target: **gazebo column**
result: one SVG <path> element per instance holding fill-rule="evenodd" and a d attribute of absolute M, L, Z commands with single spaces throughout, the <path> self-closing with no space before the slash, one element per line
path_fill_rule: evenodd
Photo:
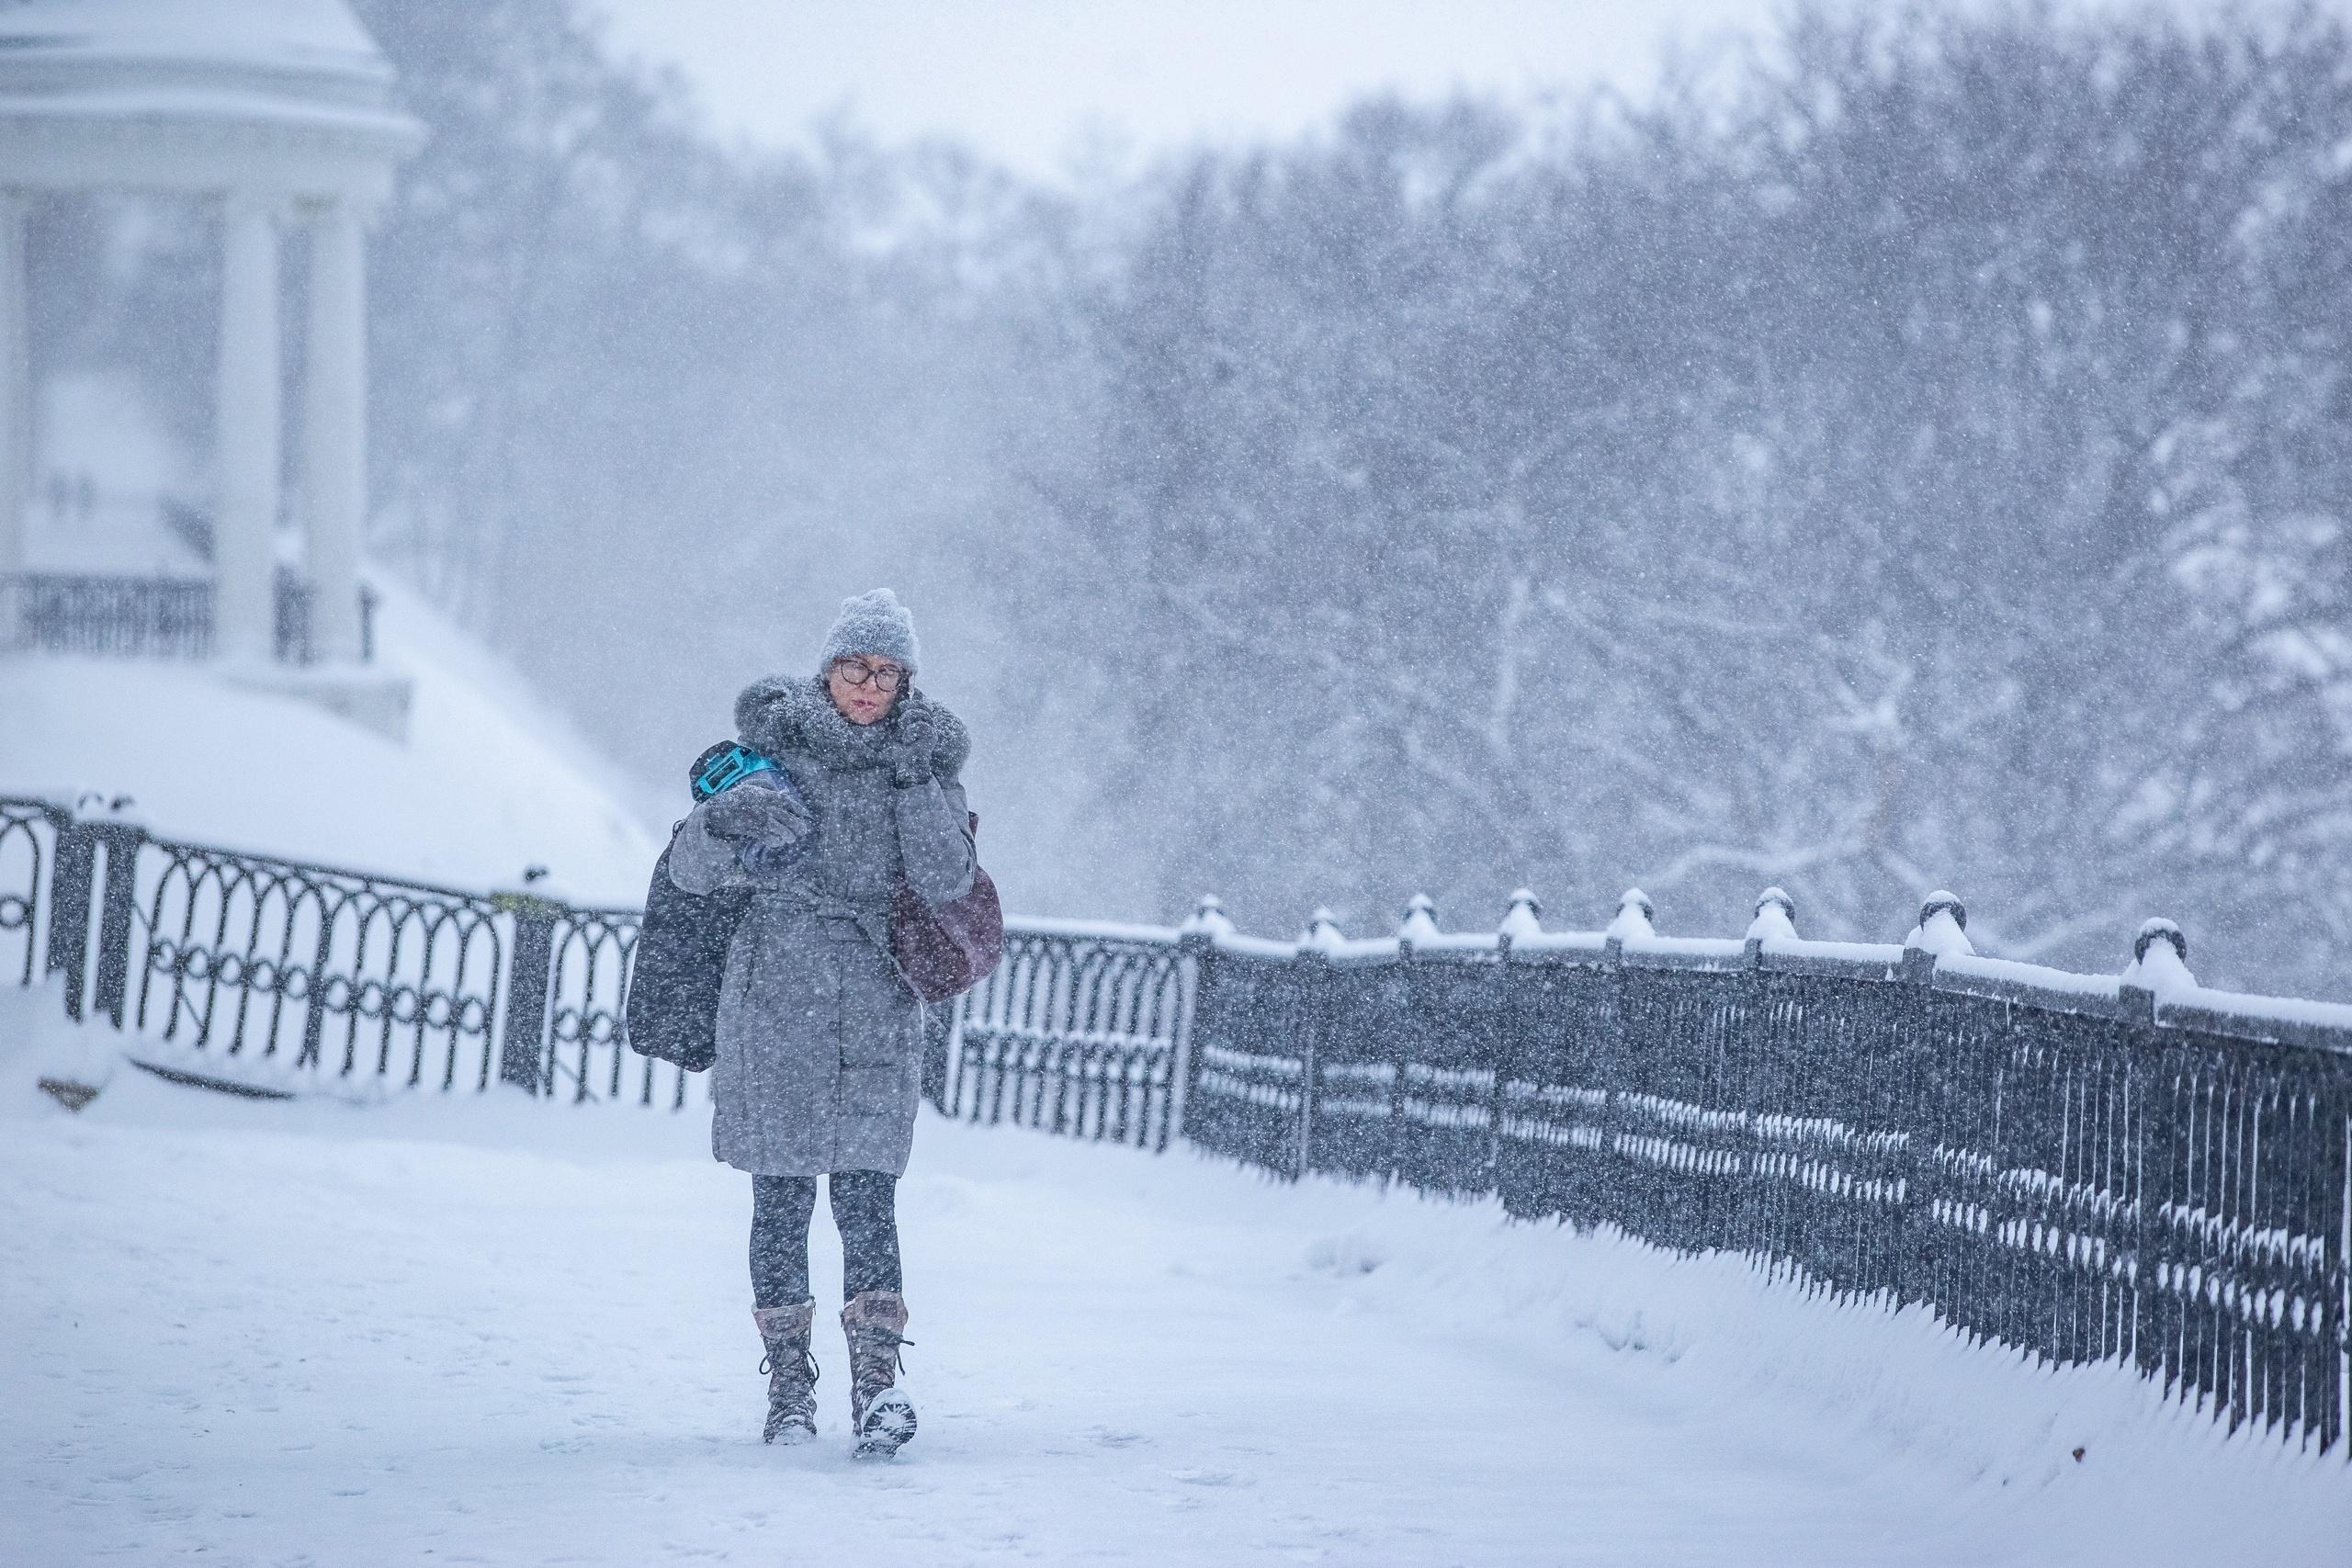
<path fill-rule="evenodd" d="M 366 506 L 364 233 L 358 213 L 349 199 L 327 203 L 315 213 L 311 230 L 311 271 L 306 371 L 305 478 L 309 570 L 313 589 L 311 622 L 318 657 L 330 661 L 356 661 L 362 652 L 357 596 L 361 534 Z"/>
<path fill-rule="evenodd" d="M 215 651 L 223 658 L 268 660 L 275 650 L 275 526 L 279 497 L 281 394 L 279 382 L 278 242 L 275 215 L 266 203 L 243 192 L 226 197 L 223 212 L 223 286 L 216 423 L 220 473 L 214 520 Z"/>
<path fill-rule="evenodd" d="M 30 366 L 28 287 L 27 196 L 18 190 L 0 190 L 0 575 L 22 571 L 27 567 L 26 516 L 33 488 L 33 389 Z"/>

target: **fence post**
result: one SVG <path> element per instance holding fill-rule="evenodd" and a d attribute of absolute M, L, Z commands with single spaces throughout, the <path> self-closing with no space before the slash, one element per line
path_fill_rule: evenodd
<path fill-rule="evenodd" d="M 63 972 L 63 1005 L 67 1017 L 77 1023 L 85 1018 L 87 975 L 87 953 L 96 840 L 92 826 L 68 815 L 58 819 L 51 888 L 51 906 L 45 973 Z"/>
<path fill-rule="evenodd" d="M 1758 895 L 1743 942 L 1743 967 L 1749 999 L 1743 1035 L 1726 1042 L 1723 1075 L 1732 1100 L 1753 1112 L 1796 1103 L 1798 1077 L 1805 1071 L 1803 1050 L 1781 1039 L 1774 1026 L 1776 981 L 1767 964 L 1766 943 L 1798 941 L 1793 897 L 1778 886 L 1769 886 Z M 1772 1189 L 1779 1184 L 1764 1177 L 1774 1151 L 1753 1115 L 1742 1122 L 1737 1136 L 1726 1141 L 1735 1151 L 1735 1168 L 1724 1187 L 1725 1217 L 1724 1235 L 1736 1247 L 1771 1258 L 1781 1246 L 1779 1232 L 1785 1210 Z M 1854 1067 L 1879 1084 L 1895 1068 L 1890 1062 L 1856 1063 Z M 1872 1168 L 1887 1164 L 1882 1153 Z"/>
<path fill-rule="evenodd" d="M 2160 941 L 2168 944 L 2176 965 L 2186 964 L 2187 938 L 2170 920 L 2150 919 L 2136 933 L 2132 961 L 2118 987 L 2118 1018 L 2142 1050 L 2133 1053 L 2135 1070 L 2141 1061 L 2155 1063 L 2154 1071 L 2133 1070 L 2130 1078 L 2132 1186 L 2135 1203 L 2132 1286 L 2131 1360 L 2144 1378 L 2169 1382 L 2162 1330 L 2151 1324 L 2164 1309 L 2176 1275 L 2195 1260 L 2175 1258 L 2171 1216 L 2183 1195 L 2176 1187 L 2174 1160 L 2163 1156 L 2150 1136 L 2151 1103 L 2160 1099 L 2169 1112 L 2172 1086 L 2165 1070 L 2168 1056 L 2157 1030 L 2159 997 L 2148 976 L 2150 945 Z M 2186 1134 L 2166 1117 L 2169 1148 Z"/>
<path fill-rule="evenodd" d="M 1769 941 L 1792 941 L 1796 939 L 1793 899 L 1781 886 L 1768 886 L 1758 897 L 1751 923 L 1743 938 L 1743 963 L 1750 972 L 1763 969 L 1763 944 Z"/>
<path fill-rule="evenodd" d="M 110 821 L 88 825 L 106 851 L 106 872 L 100 918 L 96 983 L 93 1006 L 119 1030 L 125 1021 L 138 852 L 146 837 L 144 829 L 134 822 Z"/>
<path fill-rule="evenodd" d="M 2145 920 L 2135 936 L 2132 960 L 2119 983 L 2118 997 L 2120 1020 L 2133 1025 L 2152 1027 L 2158 1021 L 2159 986 L 2174 977 L 2193 980 L 2185 968 L 2188 941 L 2177 923 L 2161 918 Z M 2152 944 L 2160 942 L 2170 949 L 2169 960 L 2161 951 L 2156 961 L 2149 958 Z"/>
<path fill-rule="evenodd" d="M 1319 1093 L 1319 1055 L 1329 987 L 1325 983 L 1329 972 L 1329 949 L 1344 940 L 1329 909 L 1319 908 L 1313 914 L 1297 953 L 1302 1066 L 1299 1124 L 1294 1180 L 1312 1170 L 1313 1133 Z"/>
<path fill-rule="evenodd" d="M 1163 1145 L 1167 1123 L 1173 1121 L 1186 1136 L 1192 1135 L 1188 1122 L 1196 1094 L 1200 1055 L 1195 1041 L 1197 1021 L 1204 999 L 1215 982 L 1216 936 L 1233 929 L 1216 895 L 1203 895 L 1193 916 L 1179 931 L 1180 959 L 1190 961 L 1192 979 L 1189 996 L 1181 999 L 1182 1013 L 1178 1030 L 1178 1048 L 1182 1054 L 1174 1077 L 1181 1086 L 1182 1103 L 1171 1108 L 1163 1124 Z"/>
<path fill-rule="evenodd" d="M 1509 1085 L 1526 1075 L 1530 1009 L 1522 994 L 1531 974 L 1524 964 L 1514 966 L 1512 955 L 1516 941 L 1541 933 L 1541 907 L 1531 888 L 1514 889 L 1498 931 L 1496 983 L 1501 987 L 1497 1002 L 1492 1055 L 1493 1081 L 1489 1089 L 1488 1167 L 1491 1187 L 1499 1199 L 1504 1197 L 1506 1171 L 1504 1130 L 1510 1109 Z"/>
<path fill-rule="evenodd" d="M 1939 1311 L 1952 1311 L 1947 1260 L 1955 1248 L 1945 1228 L 1929 1218 L 1938 1201 L 1959 1201 L 1967 1194 L 1954 1192 L 1933 1151 L 1948 1142 L 1957 1142 L 1951 1125 L 1953 1062 L 1937 1048 L 1929 1028 L 1933 1013 L 1932 984 L 1939 954 L 1971 954 L 1973 946 L 1965 936 L 1966 909 L 1955 895 L 1939 888 L 1924 901 L 1917 924 L 1905 938 L 1899 980 L 1905 985 L 1908 1027 L 1901 1031 L 1912 1089 L 1905 1097 L 1912 1106 L 1906 1149 L 1909 1157 L 1900 1213 L 1897 1300 L 1936 1303 Z M 1964 1324 L 1965 1333 L 1983 1333 L 1981 1322 Z"/>
<path fill-rule="evenodd" d="M 1631 887 L 1622 894 L 1617 912 L 1604 931 L 1604 947 L 1612 967 L 1622 965 L 1623 950 L 1628 940 L 1643 940 L 1654 937 L 1655 904 L 1639 887 Z"/>
<path fill-rule="evenodd" d="M 1408 1130 L 1406 1112 L 1410 1068 L 1425 1042 L 1418 1037 L 1427 1001 L 1419 994 L 1421 983 L 1413 973 L 1416 945 L 1438 935 L 1433 899 L 1419 892 L 1409 899 L 1397 933 L 1396 977 L 1404 997 L 1401 1015 L 1388 1031 L 1383 1054 L 1389 1058 L 1387 1111 L 1381 1134 L 1381 1179 L 1384 1184 L 1407 1179 L 1407 1148 L 1417 1134 Z"/>
<path fill-rule="evenodd" d="M 509 892 L 492 896 L 492 906 L 514 915 L 515 934 L 509 963 L 503 1032 L 499 1040 L 500 1081 L 519 1086 L 536 1096 L 547 1074 L 547 1021 L 553 964 L 554 930 L 564 907 L 532 894 Z"/>
<path fill-rule="evenodd" d="M 1646 1174 L 1634 1169 L 1632 1140 L 1635 1134 L 1634 1115 L 1627 1107 L 1637 1076 L 1634 1067 L 1634 1022 L 1623 953 L 1629 941 L 1645 941 L 1654 937 L 1655 902 L 1638 887 L 1629 887 L 1621 896 L 1619 908 L 1604 931 L 1603 965 L 1611 979 L 1612 1020 L 1603 1102 L 1597 1120 L 1601 1136 L 1600 1168 L 1606 1172 L 1601 1205 L 1604 1217 L 1632 1234 L 1649 1239 L 1658 1235 L 1655 1219 L 1641 1213 L 1645 1206 L 1654 1206 L 1653 1188 Z"/>

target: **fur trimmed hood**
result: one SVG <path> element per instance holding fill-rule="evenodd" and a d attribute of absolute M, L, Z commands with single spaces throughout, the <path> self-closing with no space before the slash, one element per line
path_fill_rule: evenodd
<path fill-rule="evenodd" d="M 871 726 L 854 725 L 835 708 L 820 676 L 770 676 L 752 682 L 737 698 L 733 716 L 743 743 L 774 758 L 797 751 L 809 754 L 829 766 L 850 769 L 884 767 L 899 736 L 897 716 Z M 931 770 L 944 784 L 956 783 L 970 749 L 967 728 L 947 708 L 910 687 L 906 700 L 923 702 L 936 720 Z"/>

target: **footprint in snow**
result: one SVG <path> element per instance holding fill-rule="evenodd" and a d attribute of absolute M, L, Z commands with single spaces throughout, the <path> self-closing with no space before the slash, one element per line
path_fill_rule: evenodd
<path fill-rule="evenodd" d="M 1170 1472 L 1172 1479 L 1184 1483 L 1201 1486 L 1231 1486 L 1250 1484 L 1250 1480 L 1232 1472 L 1216 1470 L 1182 1470 Z"/>
<path fill-rule="evenodd" d="M 1339 1235 L 1319 1239 L 1310 1246 L 1306 1258 L 1308 1267 L 1317 1271 L 1344 1277 L 1371 1273 L 1387 1261 L 1386 1250 L 1372 1239 L 1357 1235 Z"/>

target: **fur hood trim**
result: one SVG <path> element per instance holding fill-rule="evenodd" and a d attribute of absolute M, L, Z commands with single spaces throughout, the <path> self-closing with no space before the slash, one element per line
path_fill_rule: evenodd
<path fill-rule="evenodd" d="M 835 708 L 820 676 L 770 676 L 752 682 L 738 696 L 733 714 L 743 743 L 773 758 L 797 751 L 811 754 L 830 766 L 850 769 L 884 767 L 899 738 L 897 716 L 872 726 L 854 726 Z M 943 783 L 956 783 L 970 749 L 967 728 L 947 708 L 910 687 L 906 700 L 923 702 L 936 720 L 932 771 Z"/>

